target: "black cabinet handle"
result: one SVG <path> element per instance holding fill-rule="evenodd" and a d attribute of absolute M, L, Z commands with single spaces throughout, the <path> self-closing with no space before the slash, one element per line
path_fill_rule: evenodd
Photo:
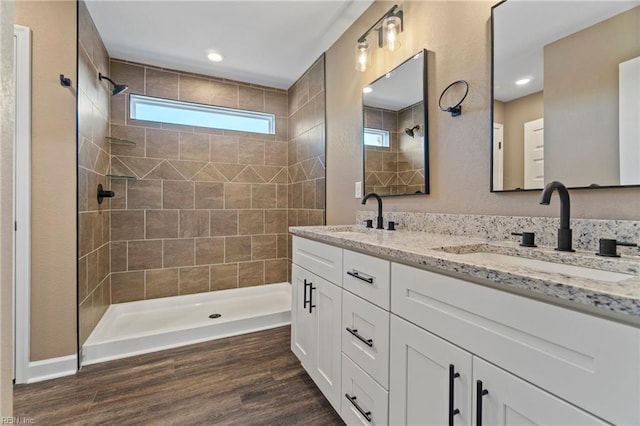
<path fill-rule="evenodd" d="M 483 383 L 481 380 L 477 380 L 476 383 L 476 409 L 477 407 L 476 416 L 476 426 L 482 426 L 482 397 L 490 393 L 487 389 L 483 389 Z"/>
<path fill-rule="evenodd" d="M 454 382 L 455 378 L 461 377 L 459 373 L 455 372 L 455 368 L 453 364 L 449 364 L 449 407 L 448 411 L 449 415 L 448 418 L 448 422 L 449 426 L 453 426 L 454 422 L 454 416 L 460 413 L 460 409 L 454 408 Z"/>
<path fill-rule="evenodd" d="M 354 270 L 355 271 L 347 271 L 346 273 L 351 276 L 358 279 L 366 282 L 373 285 L 374 279 L 373 277 L 364 277 L 360 275 L 359 276 L 359 272 Z"/>
<path fill-rule="evenodd" d="M 347 393 L 345 393 L 345 396 L 351 403 L 365 418 L 368 422 L 372 422 L 371 411 L 369 411 L 365 412 L 359 405 L 356 401 L 356 396 L 351 396 Z"/>
<path fill-rule="evenodd" d="M 346 330 L 358 339 L 367 345 L 367 346 L 372 347 L 373 345 L 373 340 L 371 339 L 366 339 L 359 334 L 357 329 L 352 329 L 346 326 Z"/>
<path fill-rule="evenodd" d="M 309 291 L 309 311 L 310 315 L 312 313 L 312 309 L 316 307 L 317 306 L 313 304 L 313 290 L 316 290 L 316 287 L 314 287 L 313 288 L 312 283 L 309 283 L 310 290 Z"/>
<path fill-rule="evenodd" d="M 312 285 L 311 283 L 307 283 L 307 281 L 308 280 L 304 279 L 304 290 L 303 305 L 303 309 L 306 309 L 308 301 L 307 298 L 307 286 L 311 286 Z"/>

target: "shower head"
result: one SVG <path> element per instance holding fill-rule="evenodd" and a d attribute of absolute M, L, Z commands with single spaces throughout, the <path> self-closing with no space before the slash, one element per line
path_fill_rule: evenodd
<path fill-rule="evenodd" d="M 127 90 L 129 85 L 119 84 L 116 83 L 108 77 L 103 75 L 99 72 L 99 80 L 103 80 L 104 79 L 108 81 L 114 86 L 112 90 L 112 96 L 114 96 L 123 92 Z"/>
<path fill-rule="evenodd" d="M 415 132 L 420 130 L 420 125 L 418 124 L 410 128 L 405 128 L 405 133 L 413 138 L 414 136 L 415 138 Z"/>

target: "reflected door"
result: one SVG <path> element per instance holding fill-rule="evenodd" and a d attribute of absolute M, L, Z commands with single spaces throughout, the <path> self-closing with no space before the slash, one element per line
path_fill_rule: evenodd
<path fill-rule="evenodd" d="M 544 118 L 524 123 L 524 189 L 540 189 L 544 187 Z"/>

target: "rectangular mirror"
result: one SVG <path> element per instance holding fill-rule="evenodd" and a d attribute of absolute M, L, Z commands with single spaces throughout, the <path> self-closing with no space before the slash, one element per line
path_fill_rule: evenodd
<path fill-rule="evenodd" d="M 492 8 L 493 60 L 493 131 L 491 191 L 505 191 L 541 189 L 547 182 L 558 180 L 570 188 L 590 188 L 640 185 L 640 1 L 530 1 L 506 0 Z"/>
<path fill-rule="evenodd" d="M 363 109 L 364 193 L 374 192 L 382 196 L 391 196 L 425 194 L 429 194 L 428 167 L 428 149 L 427 114 L 425 103 L 427 98 L 426 71 L 427 54 L 424 50 L 419 52 L 363 89 Z"/>

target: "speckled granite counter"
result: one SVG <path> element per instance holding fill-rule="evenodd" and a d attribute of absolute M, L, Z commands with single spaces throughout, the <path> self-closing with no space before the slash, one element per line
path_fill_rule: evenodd
<path fill-rule="evenodd" d="M 289 227 L 290 232 L 295 235 L 384 258 L 397 262 L 455 276 L 471 281 L 565 306 L 630 324 L 640 328 L 640 256 L 624 256 L 620 258 L 604 258 L 596 256 L 593 251 L 578 251 L 574 253 L 560 253 L 548 247 L 524 248 L 515 243 L 490 241 L 485 239 L 422 232 L 373 230 L 358 226 L 318 226 L 314 227 Z M 613 282 L 542 271 L 524 266 L 518 266 L 492 258 L 465 257 L 463 253 L 480 252 L 502 254 L 627 274 L 628 278 Z"/>

